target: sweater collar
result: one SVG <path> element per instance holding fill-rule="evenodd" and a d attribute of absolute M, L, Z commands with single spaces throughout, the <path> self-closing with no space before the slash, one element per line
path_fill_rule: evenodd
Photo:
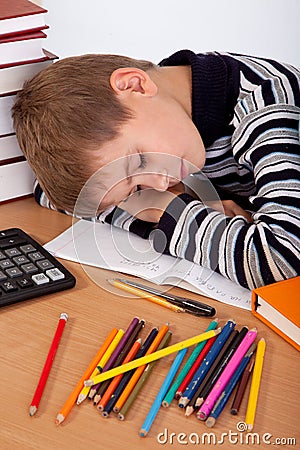
<path fill-rule="evenodd" d="M 230 65 L 229 60 L 215 53 L 210 53 L 196 54 L 189 50 L 181 50 L 160 62 L 159 66 L 191 65 L 192 73 L 192 119 L 200 134 L 206 148 L 212 144 L 215 140 L 224 135 L 233 116 L 233 109 L 238 94 L 237 87 L 233 83 L 233 79 L 239 78 L 233 77 L 234 64 Z"/>

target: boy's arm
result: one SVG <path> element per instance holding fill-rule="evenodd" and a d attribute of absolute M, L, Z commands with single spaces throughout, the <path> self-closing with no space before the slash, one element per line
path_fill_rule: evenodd
<path fill-rule="evenodd" d="M 256 193 L 250 199 L 254 211 L 251 224 L 241 215 L 230 218 L 207 207 L 202 203 L 185 194 L 173 199 L 162 216 L 157 227 L 158 231 L 153 233 L 154 247 L 157 251 L 193 261 L 199 264 L 213 269 L 245 287 L 252 289 L 259 286 L 295 276 L 300 274 L 300 149 L 298 125 L 300 109 L 289 105 L 273 105 L 244 117 L 242 125 L 236 127 L 237 132 L 233 137 L 234 151 L 241 156 L 253 171 L 256 188 Z"/>
<path fill-rule="evenodd" d="M 86 218 L 86 220 L 96 221 L 104 223 L 108 223 L 136 234 L 143 238 L 148 238 L 151 232 L 155 228 L 155 223 L 145 222 L 135 217 L 133 217 L 127 212 L 117 207 L 111 208 L 101 213 L 95 217 Z M 68 215 L 72 215 L 71 213 L 65 210 L 61 210 L 56 208 L 49 200 L 37 181 L 36 180 L 34 187 L 34 196 L 36 201 L 42 206 Z"/>

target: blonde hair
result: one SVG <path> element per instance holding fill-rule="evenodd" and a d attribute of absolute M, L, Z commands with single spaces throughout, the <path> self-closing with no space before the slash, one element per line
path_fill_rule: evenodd
<path fill-rule="evenodd" d="M 85 183 L 93 173 L 94 155 L 104 143 L 116 138 L 121 125 L 132 117 L 132 113 L 121 105 L 110 85 L 110 77 L 113 71 L 122 67 L 135 67 L 145 71 L 155 68 L 154 64 L 148 61 L 134 59 L 117 55 L 89 54 L 80 56 L 66 58 L 53 64 L 40 72 L 32 79 L 24 84 L 23 89 L 18 93 L 12 112 L 14 126 L 19 144 L 45 193 L 54 206 L 72 213 L 78 196 Z"/>

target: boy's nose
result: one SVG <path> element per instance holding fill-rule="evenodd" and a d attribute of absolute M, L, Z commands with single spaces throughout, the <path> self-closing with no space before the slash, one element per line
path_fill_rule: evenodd
<path fill-rule="evenodd" d="M 167 174 L 167 171 L 165 171 L 161 173 L 144 175 L 143 180 L 140 184 L 141 189 L 147 189 L 151 188 L 156 190 L 159 191 L 165 191 L 168 189 L 169 185 L 169 178 Z"/>

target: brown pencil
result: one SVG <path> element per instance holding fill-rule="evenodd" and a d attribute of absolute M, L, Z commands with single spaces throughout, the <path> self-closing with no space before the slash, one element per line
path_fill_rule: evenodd
<path fill-rule="evenodd" d="M 254 364 L 254 358 L 252 358 L 249 362 L 244 371 L 237 388 L 233 402 L 231 408 L 231 414 L 233 415 L 237 415 L 244 395 L 249 378 Z"/>

